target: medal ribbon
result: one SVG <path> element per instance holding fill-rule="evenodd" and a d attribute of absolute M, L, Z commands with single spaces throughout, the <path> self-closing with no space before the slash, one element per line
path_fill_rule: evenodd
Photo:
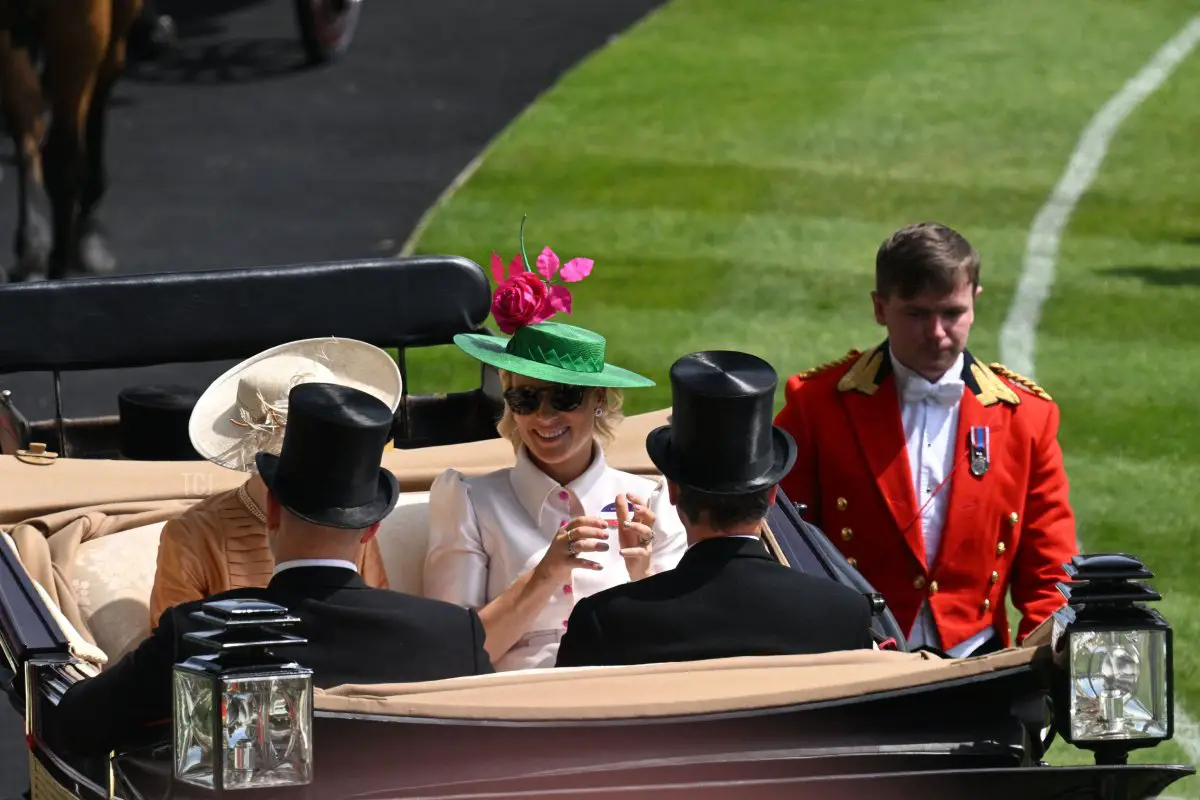
<path fill-rule="evenodd" d="M 903 536 L 921 516 L 931 502 L 950 481 L 961 464 L 966 460 L 968 456 L 978 449 L 987 454 L 990 450 L 990 426 L 975 426 L 971 428 L 968 440 L 970 445 L 967 453 L 960 453 L 946 477 L 942 480 L 922 505 L 914 517 L 902 530 Z"/>

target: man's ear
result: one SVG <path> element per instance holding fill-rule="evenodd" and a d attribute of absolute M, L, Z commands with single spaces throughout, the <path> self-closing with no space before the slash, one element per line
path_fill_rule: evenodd
<path fill-rule="evenodd" d="M 274 530 L 278 528 L 280 524 L 282 514 L 282 510 L 278 500 L 271 491 L 267 488 L 266 499 L 266 526 L 268 530 Z"/>
<path fill-rule="evenodd" d="M 770 489 L 768 501 L 769 505 L 775 505 L 779 486 L 777 484 Z"/>
<path fill-rule="evenodd" d="M 377 533 L 382 521 L 375 523 L 364 530 L 360 543 L 365 544 L 373 538 Z"/>
<path fill-rule="evenodd" d="M 874 314 L 876 320 L 879 325 L 885 325 L 884 306 L 884 299 L 875 291 L 870 292 Z"/>
<path fill-rule="evenodd" d="M 677 484 L 669 479 L 667 479 L 666 483 L 668 491 L 668 498 L 672 505 L 678 505 L 679 488 Z"/>
<path fill-rule="evenodd" d="M 977 285 L 975 290 L 974 297 L 977 298 L 982 293 L 983 289 L 982 285 Z"/>

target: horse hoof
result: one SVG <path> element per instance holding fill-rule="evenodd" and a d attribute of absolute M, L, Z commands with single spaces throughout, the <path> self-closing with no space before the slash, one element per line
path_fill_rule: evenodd
<path fill-rule="evenodd" d="M 95 228 L 90 228 L 81 236 L 79 244 L 79 266 L 83 273 L 93 275 L 107 275 L 115 272 L 117 261 L 102 232 Z"/>

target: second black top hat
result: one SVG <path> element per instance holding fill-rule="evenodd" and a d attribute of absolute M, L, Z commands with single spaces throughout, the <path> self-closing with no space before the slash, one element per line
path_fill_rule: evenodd
<path fill-rule="evenodd" d="M 773 486 L 790 471 L 796 460 L 796 444 L 790 435 L 773 424 L 774 395 L 778 376 L 769 363 L 751 354 L 734 351 L 707 351 L 690 354 L 676 361 L 670 372 L 673 402 L 671 424 L 653 430 L 647 437 L 647 451 L 652 461 L 667 478 L 683 486 L 714 494 L 735 494 L 748 493 Z"/>

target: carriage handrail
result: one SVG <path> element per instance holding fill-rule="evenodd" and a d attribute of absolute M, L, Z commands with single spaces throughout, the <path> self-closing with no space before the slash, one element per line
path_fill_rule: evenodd
<path fill-rule="evenodd" d="M 132 275 L 0 286 L 0 374 L 151 366 L 166 363 L 190 363 L 239 359 L 290 340 L 333 335 L 361 339 L 382 347 L 410 348 L 449 344 L 455 334 L 480 330 L 490 310 L 490 287 L 484 270 L 470 259 L 454 256 L 424 256 L 172 273 Z"/>

